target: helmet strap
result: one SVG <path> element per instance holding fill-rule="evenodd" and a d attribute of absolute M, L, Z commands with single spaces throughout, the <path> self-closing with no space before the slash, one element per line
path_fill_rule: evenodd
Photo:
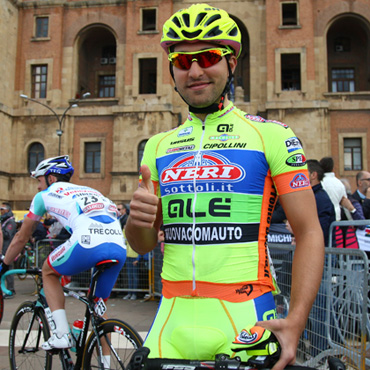
<path fill-rule="evenodd" d="M 49 175 L 44 175 L 45 181 L 48 188 L 50 185 L 48 178 Z"/>
<path fill-rule="evenodd" d="M 224 109 L 224 101 L 226 96 L 230 90 L 231 83 L 232 81 L 233 75 L 229 62 L 229 60 L 226 55 L 227 66 L 228 68 L 228 78 L 224 89 L 220 97 L 220 101 L 219 102 L 215 102 L 210 105 L 206 107 L 199 108 L 191 105 L 187 102 L 179 92 L 176 86 L 174 88 L 175 91 L 178 92 L 183 101 L 189 106 L 189 111 L 196 114 L 205 114 L 214 113 L 218 111 L 220 111 Z M 170 73 L 174 82 L 176 83 L 174 76 L 172 63 L 169 64 L 170 72 Z"/>

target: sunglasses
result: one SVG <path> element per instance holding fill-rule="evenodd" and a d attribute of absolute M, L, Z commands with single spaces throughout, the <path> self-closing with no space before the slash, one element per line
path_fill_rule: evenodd
<path fill-rule="evenodd" d="M 201 68 L 207 68 L 212 66 L 216 64 L 221 61 L 222 57 L 228 54 L 233 53 L 229 50 L 220 48 L 216 48 L 214 49 L 210 49 L 193 52 L 173 52 L 169 54 L 168 58 L 172 65 L 180 69 L 185 70 L 189 70 L 193 62 L 196 61 Z"/>

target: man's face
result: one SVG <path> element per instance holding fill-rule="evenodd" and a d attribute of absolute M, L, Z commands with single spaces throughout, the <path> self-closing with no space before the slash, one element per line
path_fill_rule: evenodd
<path fill-rule="evenodd" d="M 192 64 L 189 70 L 185 70 L 173 67 L 174 78 L 178 92 L 179 92 L 189 105 L 200 108 L 206 107 L 218 101 L 225 87 L 228 77 L 228 71 L 226 58 L 224 56 L 221 61 L 207 68 L 201 68 L 199 64 L 195 61 Z M 211 43 L 201 42 L 195 43 L 181 43 L 176 46 L 174 51 L 181 52 L 189 52 L 221 47 Z M 229 62 L 233 72 L 236 66 L 236 60 L 235 56 L 231 56 Z"/>
<path fill-rule="evenodd" d="M 126 211 L 125 207 L 121 204 L 120 204 L 118 205 L 117 206 L 117 210 L 121 213 L 119 214 L 123 215 L 127 212 Z"/>
<path fill-rule="evenodd" d="M 365 195 L 367 190 L 370 186 L 370 172 L 366 172 L 366 171 L 362 173 L 362 177 L 361 178 L 358 182 L 358 186 L 361 193 Z"/>
<path fill-rule="evenodd" d="M 38 191 L 41 191 L 47 189 L 48 185 L 47 187 L 46 181 L 44 176 L 40 176 L 36 178 L 36 179 L 38 183 Z"/>
<path fill-rule="evenodd" d="M 8 210 L 6 206 L 5 205 L 1 205 L 1 210 L 0 208 L 1 214 L 2 215 L 3 215 L 8 212 Z"/>

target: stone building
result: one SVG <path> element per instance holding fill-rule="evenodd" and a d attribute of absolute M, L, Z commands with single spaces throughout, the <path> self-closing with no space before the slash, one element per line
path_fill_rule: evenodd
<path fill-rule="evenodd" d="M 159 45 L 162 24 L 174 11 L 189 5 L 192 1 L 166 0 L 0 0 L 1 53 L 0 58 L 0 131 L 2 146 L 0 166 L 0 198 L 11 202 L 16 210 L 27 208 L 36 190 L 36 184 L 28 175 L 40 159 L 69 153 L 76 171 L 73 180 L 97 188 L 113 200 L 129 201 L 137 184 L 139 163 L 146 140 L 154 134 L 179 125 L 186 118 L 187 108 L 174 91 L 166 56 Z M 234 100 L 236 105 L 247 112 L 282 121 L 291 126 L 304 145 L 307 157 L 319 159 L 326 155 L 334 156 L 336 176 L 349 178 L 354 186 L 354 176 L 360 169 L 369 170 L 370 122 L 370 10 L 369 0 L 248 0 L 238 1 L 216 0 L 207 3 L 227 10 L 237 22 L 242 32 L 243 50 L 234 78 Z"/>

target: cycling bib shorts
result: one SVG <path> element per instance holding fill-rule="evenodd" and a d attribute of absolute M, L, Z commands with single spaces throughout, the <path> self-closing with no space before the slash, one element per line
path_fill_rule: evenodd
<path fill-rule="evenodd" d="M 225 353 L 231 356 L 235 356 L 230 347 L 234 339 L 245 326 L 254 324 L 260 320 L 267 320 L 275 318 L 275 307 L 272 293 L 267 293 L 255 299 L 238 303 L 219 300 L 214 298 L 184 298 L 178 297 L 167 299 L 163 297 L 153 325 L 143 346 L 150 348 L 149 358 L 165 358 L 213 360 L 217 354 Z M 236 355 L 242 357 L 243 361 L 248 357 L 241 352 Z"/>

